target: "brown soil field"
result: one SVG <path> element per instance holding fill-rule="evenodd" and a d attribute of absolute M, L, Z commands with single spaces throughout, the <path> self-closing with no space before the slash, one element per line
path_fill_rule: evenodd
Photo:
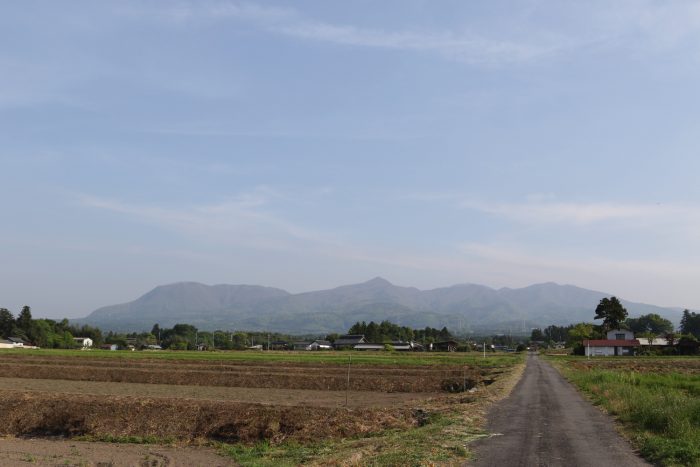
<path fill-rule="evenodd" d="M 0 413 L 3 417 L 0 436 L 42 438 L 83 436 L 92 439 L 125 439 L 132 437 L 169 441 L 180 446 L 205 444 L 210 442 L 253 443 L 263 440 L 276 444 L 286 440 L 302 443 L 330 439 L 362 437 L 390 429 L 402 430 L 424 424 L 426 415 L 438 407 L 473 399 L 476 395 L 448 394 L 453 390 L 475 387 L 484 388 L 510 370 L 446 365 L 351 365 L 348 391 L 347 365 L 329 363 L 143 359 L 91 357 L 70 358 L 64 356 L 7 354 L 0 359 Z M 6 460 L 0 454 L 0 466 Z"/>
<path fill-rule="evenodd" d="M 248 364 L 221 362 L 206 362 L 179 360 L 148 360 L 89 358 L 70 359 L 66 358 L 47 359 L 12 355 L 0 361 L 0 374 L 6 377 L 39 379 L 120 382 L 178 385 L 303 389 L 322 390 L 345 390 L 347 386 L 347 366 L 331 364 L 304 364 L 275 362 Z M 439 392 L 460 384 L 464 377 L 470 386 L 490 381 L 500 370 L 474 368 L 423 366 L 387 366 L 355 365 L 351 367 L 350 389 L 356 391 L 409 392 Z"/>
<path fill-rule="evenodd" d="M 204 466 L 213 467 L 235 465 L 233 461 L 217 454 L 214 449 L 205 447 L 185 447 L 89 442 L 60 439 L 29 439 L 10 437 L 0 438 L 0 465 L 5 466 L 89 466 L 102 467 L 137 466 L 142 467 L 189 466 Z"/>
<path fill-rule="evenodd" d="M 346 391 L 331 391 L 267 388 L 252 388 L 228 387 L 173 385 L 129 383 L 13 378 L 0 377 L 0 395 L 5 391 L 43 393 L 81 394 L 100 396 L 124 396 L 154 398 L 172 398 L 253 403 L 269 405 L 327 407 L 345 407 Z M 437 393 L 392 393 L 361 391 L 349 391 L 347 395 L 348 407 L 354 408 L 363 407 L 398 407 L 441 395 Z"/>
<path fill-rule="evenodd" d="M 211 440 L 230 442 L 253 442 L 265 439 L 275 443 L 290 438 L 302 442 L 330 438 L 362 435 L 390 428 L 405 428 L 417 425 L 415 411 L 409 408 L 341 408 L 269 405 L 238 402 L 173 398 L 158 398 L 7 391 L 1 391 L 0 396 L 0 411 L 3 415 L 3 422 L 0 426 L 0 435 L 31 436 L 129 436 L 152 437 L 182 441 Z"/>

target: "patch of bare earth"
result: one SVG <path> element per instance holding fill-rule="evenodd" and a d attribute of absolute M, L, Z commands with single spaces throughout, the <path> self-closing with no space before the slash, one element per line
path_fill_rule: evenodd
<path fill-rule="evenodd" d="M 287 441 L 305 444 L 328 440 L 338 441 L 339 450 L 325 460 L 341 465 L 357 451 L 381 451 L 383 442 L 400 449 L 400 435 L 393 436 L 392 441 L 374 435 L 381 432 L 400 433 L 423 424 L 430 413 L 459 413 L 464 420 L 459 433 L 444 433 L 462 443 L 463 436 L 475 433 L 482 422 L 486 406 L 507 393 L 519 376 L 519 369 L 448 366 L 357 365 L 352 367 L 349 391 L 346 365 L 322 364 L 117 359 L 13 356 L 0 362 L 0 411 L 3 421 L 0 425 L 1 449 L 0 465 L 12 465 L 25 459 L 37 465 L 54 465 L 74 461 L 62 450 L 85 444 L 82 461 L 76 457 L 75 465 L 225 465 L 227 459 L 217 458 L 219 463 L 176 456 L 216 455 L 210 450 L 191 449 L 216 442 L 235 443 L 253 443 L 264 440 L 275 446 Z M 76 436 L 97 439 L 129 439 L 167 440 L 181 447 L 75 443 Z M 131 457 L 110 457 L 113 449 L 119 452 L 124 447 Z M 477 392 L 449 394 L 473 386 Z"/>
<path fill-rule="evenodd" d="M 6 437 L 0 439 L 0 465 L 9 466 L 55 466 L 59 465 L 108 467 L 133 466 L 153 467 L 168 466 L 224 466 L 235 465 L 231 460 L 217 454 L 214 449 L 205 447 L 183 447 L 86 442 L 61 439 L 30 439 Z"/>
<path fill-rule="evenodd" d="M 369 407 L 395 407 L 436 396 L 440 393 L 414 393 L 355 391 L 330 391 L 295 389 L 200 386 L 82 381 L 16 378 L 0 377 L 0 391 L 43 393 L 53 393 L 111 396 L 126 396 L 150 398 L 172 398 L 254 403 L 269 405 L 327 407 L 346 407 L 346 394 L 348 407 L 352 408 Z"/>

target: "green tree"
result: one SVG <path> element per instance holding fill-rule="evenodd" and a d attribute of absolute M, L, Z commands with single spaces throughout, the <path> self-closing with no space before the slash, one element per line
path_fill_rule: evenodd
<path fill-rule="evenodd" d="M 687 309 L 685 309 L 680 323 L 680 330 L 682 334 L 690 334 L 696 337 L 696 338 L 700 338 L 700 314 L 693 312 L 691 312 Z"/>
<path fill-rule="evenodd" d="M 596 313 L 594 319 L 603 319 L 603 328 L 607 331 L 614 329 L 618 329 L 627 317 L 628 313 L 627 311 L 616 297 L 612 295 L 612 297 L 602 299 L 596 308 L 595 313 Z"/>
<path fill-rule="evenodd" d="M 568 332 L 569 342 L 567 342 L 571 345 L 580 344 L 586 339 L 590 339 L 593 335 L 593 325 L 586 323 L 578 323 L 571 328 Z"/>
<path fill-rule="evenodd" d="M 652 313 L 644 315 L 637 318 L 626 318 L 625 323 L 629 330 L 636 334 L 651 333 L 657 336 L 668 333 L 673 331 L 673 324 L 668 320 L 655 313 Z"/>
<path fill-rule="evenodd" d="M 4 308 L 0 308 L 0 337 L 10 337 L 10 335 L 14 326 L 15 322 L 14 318 L 12 314 L 8 309 Z"/>
<path fill-rule="evenodd" d="M 54 324 L 51 320 L 39 319 L 34 321 L 32 328 L 33 334 L 31 337 L 33 343 L 38 346 L 44 348 L 55 348 L 57 336 L 54 330 Z"/>
<path fill-rule="evenodd" d="M 23 330 L 25 334 L 29 334 L 32 324 L 32 320 L 31 309 L 29 306 L 25 305 L 22 309 L 16 320 L 16 324 L 17 328 Z"/>
<path fill-rule="evenodd" d="M 544 341 L 545 337 L 541 329 L 537 328 L 533 328 L 531 333 L 530 340 L 533 341 Z"/>

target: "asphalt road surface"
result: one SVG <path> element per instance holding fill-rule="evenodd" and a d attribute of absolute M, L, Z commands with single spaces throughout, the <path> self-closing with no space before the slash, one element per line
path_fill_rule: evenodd
<path fill-rule="evenodd" d="M 472 444 L 477 458 L 469 465 L 506 467 L 513 466 L 611 466 L 618 467 L 650 465 L 636 455 L 628 443 L 615 431 L 612 419 L 586 401 L 552 366 L 538 358 L 535 354 L 529 354 L 524 375 L 509 397 L 494 406 L 488 414 L 487 430 L 491 435 Z"/>

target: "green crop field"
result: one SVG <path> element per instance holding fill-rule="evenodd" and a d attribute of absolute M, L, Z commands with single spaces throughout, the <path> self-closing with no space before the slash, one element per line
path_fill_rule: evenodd
<path fill-rule="evenodd" d="M 627 434 L 645 458 L 658 465 L 671 466 L 700 466 L 700 357 L 648 357 L 596 358 L 589 360 L 582 357 L 550 358 L 567 378 L 589 396 L 593 402 L 603 407 L 618 419 Z"/>

